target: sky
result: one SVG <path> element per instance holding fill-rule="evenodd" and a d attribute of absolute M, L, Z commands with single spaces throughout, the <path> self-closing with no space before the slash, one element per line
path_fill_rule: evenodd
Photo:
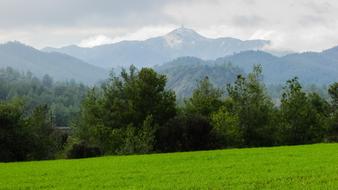
<path fill-rule="evenodd" d="M 73 44 L 88 47 L 108 43 L 112 43 L 124 40 L 143 40 L 153 37 L 163 35 L 178 27 L 183 26 L 193 29 L 204 36 L 212 38 L 223 37 L 235 37 L 243 40 L 256 39 L 271 40 L 271 45 L 266 49 L 284 51 L 320 51 L 338 45 L 338 1 L 330 0 L 218 0 L 94 0 L 0 0 L 0 42 L 12 41 L 16 40 L 30 45 L 37 48 L 49 47 L 60 47 Z"/>

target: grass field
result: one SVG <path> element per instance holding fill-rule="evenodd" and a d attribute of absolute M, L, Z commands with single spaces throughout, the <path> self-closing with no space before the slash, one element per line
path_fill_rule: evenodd
<path fill-rule="evenodd" d="M 75 160 L 66 160 L 31 162 L 13 163 L 0 164 L 0 189 L 338 189 L 338 144 L 318 144 L 314 145 L 286 147 L 239 149 L 182 153 L 145 155 L 135 156 L 117 156 Z"/>

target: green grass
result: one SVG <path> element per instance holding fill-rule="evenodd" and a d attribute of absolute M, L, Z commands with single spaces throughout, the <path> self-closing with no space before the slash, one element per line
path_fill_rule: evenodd
<path fill-rule="evenodd" d="M 338 189 L 338 144 L 319 144 L 315 145 L 286 147 L 239 149 L 182 153 L 145 155 L 133 156 L 114 156 L 88 159 L 11 163 L 0 164 L 0 189 L 290 189 Z"/>

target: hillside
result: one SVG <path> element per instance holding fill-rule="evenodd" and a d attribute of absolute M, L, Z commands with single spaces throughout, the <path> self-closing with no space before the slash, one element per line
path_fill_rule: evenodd
<path fill-rule="evenodd" d="M 211 83 L 220 88 L 224 88 L 226 84 L 234 82 L 238 74 L 244 74 L 242 70 L 239 68 L 227 63 L 221 64 L 216 64 L 196 58 L 190 57 L 182 57 L 167 63 L 155 67 L 155 70 L 161 73 L 166 75 L 168 79 L 167 87 L 175 91 L 178 98 L 189 97 L 197 86 L 198 82 L 206 77 L 208 77 Z"/>
<path fill-rule="evenodd" d="M 311 52 L 290 54 L 282 57 L 277 57 L 262 51 L 248 51 L 239 53 L 231 56 L 227 56 L 222 58 L 217 59 L 215 62 L 217 64 L 230 62 L 234 65 L 239 67 L 243 69 L 246 73 L 252 70 L 253 65 L 257 64 L 261 64 L 263 68 L 264 79 L 267 84 L 279 84 L 283 83 L 287 80 L 297 76 L 302 83 L 308 84 L 327 85 L 334 82 L 338 81 L 338 60 L 334 56 L 338 54 L 338 48 L 324 51 L 319 53 Z"/>
<path fill-rule="evenodd" d="M 264 81 L 269 86 L 275 86 L 284 85 L 286 81 L 297 76 L 304 86 L 308 86 L 315 85 L 319 87 L 327 86 L 337 81 L 338 81 L 338 48 L 334 48 L 318 53 L 311 52 L 295 54 L 290 54 L 282 57 L 278 57 L 262 51 L 247 51 L 224 57 L 213 60 L 204 60 L 193 57 L 185 57 L 174 60 L 155 67 L 155 70 L 168 76 L 168 87 L 176 91 L 179 97 L 185 97 L 191 95 L 192 91 L 196 86 L 197 82 L 207 76 L 210 78 L 212 83 L 218 87 L 223 88 L 227 83 L 231 83 L 238 74 L 246 74 L 252 71 L 254 65 L 262 64 Z"/>
<path fill-rule="evenodd" d="M 108 76 L 107 71 L 101 68 L 91 65 L 73 57 L 64 54 L 58 53 L 46 53 L 25 45 L 18 42 L 11 42 L 0 45 L 0 68 L 10 67 L 16 70 L 23 72 L 32 72 L 35 76 L 40 77 L 47 74 L 57 80 L 61 81 L 74 79 L 74 80 L 88 84 L 93 84 L 99 81 L 104 79 Z"/>
<path fill-rule="evenodd" d="M 338 185 L 337 179 L 338 175 L 338 168 L 333 166 L 338 164 L 338 144 L 318 144 L 316 145 L 264 148 L 240 149 L 196 152 L 131 156 L 117 156 L 77 160 L 64 160 L 0 164 L 0 188 L 5 189 L 335 189 Z"/>
<path fill-rule="evenodd" d="M 259 50 L 269 43 L 268 41 L 260 40 L 252 40 L 244 41 L 233 38 L 222 38 L 212 39 L 204 37 L 192 30 L 183 27 L 175 30 L 167 34 L 168 35 L 153 38 L 143 41 L 124 41 L 116 43 L 98 46 L 91 48 L 82 48 L 74 45 L 61 48 L 45 48 L 44 51 L 51 52 L 61 52 L 78 58 L 96 66 L 99 66 L 104 68 L 121 67 L 128 67 L 133 64 L 139 67 L 152 66 L 173 60 L 178 57 L 187 56 L 192 56 L 204 59 L 214 59 L 238 52 L 249 50 Z"/>

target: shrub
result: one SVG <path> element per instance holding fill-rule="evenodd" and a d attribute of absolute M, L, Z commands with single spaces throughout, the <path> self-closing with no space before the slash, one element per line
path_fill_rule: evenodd
<path fill-rule="evenodd" d="M 67 152 L 67 158 L 83 158 L 94 157 L 101 156 L 102 154 L 101 150 L 97 147 L 88 145 L 86 142 L 82 141 L 80 143 L 76 143 L 72 145 L 71 149 Z"/>

